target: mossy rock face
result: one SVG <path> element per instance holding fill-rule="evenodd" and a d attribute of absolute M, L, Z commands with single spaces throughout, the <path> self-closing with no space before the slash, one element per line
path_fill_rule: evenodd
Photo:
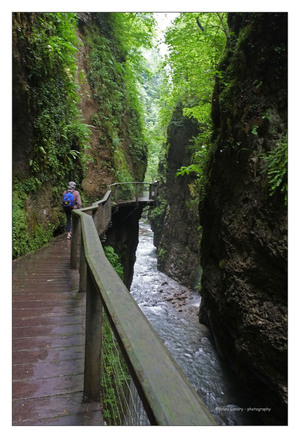
<path fill-rule="evenodd" d="M 116 40 L 118 29 L 111 13 L 13 13 L 13 189 L 15 202 L 13 206 L 14 258 L 19 256 L 51 239 L 54 234 L 64 230 L 64 217 L 60 207 L 62 194 L 70 180 L 74 180 L 86 204 L 102 198 L 109 184 L 115 182 L 143 180 L 147 164 L 147 150 L 138 109 L 131 98 L 132 87 L 124 74 L 125 55 L 120 44 Z"/>
<path fill-rule="evenodd" d="M 175 110 L 168 128 L 168 150 L 166 156 L 166 166 L 161 165 L 162 172 L 160 174 L 161 179 L 157 206 L 150 214 L 151 225 L 154 231 L 154 242 L 158 249 L 158 265 L 159 269 L 186 286 L 197 289 L 199 285 L 200 272 L 199 255 L 199 230 L 198 199 L 193 199 L 190 188 L 194 181 L 192 176 L 187 175 L 176 178 L 176 174 L 179 168 L 190 163 L 192 152 L 190 145 L 192 138 L 198 134 L 199 127 L 196 121 L 182 115 L 182 107 L 178 106 Z"/>
<path fill-rule="evenodd" d="M 287 318 L 287 210 L 283 193 L 279 190 L 270 196 L 264 158 L 286 137 L 287 128 L 287 13 L 238 13 L 229 14 L 228 20 L 232 37 L 219 69 L 224 72 L 222 81 L 218 79 L 213 95 L 213 111 L 215 155 L 210 168 L 210 183 L 200 216 L 203 231 L 201 247 L 202 282 L 200 320 L 211 327 L 218 350 L 254 393 L 258 403 L 264 403 L 273 410 L 262 420 L 269 424 L 286 424 L 287 404 Z"/>
<path fill-rule="evenodd" d="M 147 164 L 147 148 L 143 133 L 139 111 L 131 97 L 132 93 L 125 77 L 125 54 L 116 39 L 117 30 L 111 13 L 79 13 L 81 47 L 79 47 L 77 59 L 78 66 L 85 79 L 80 82 L 80 92 L 83 98 L 80 102 L 81 110 L 86 121 L 92 128 L 91 147 L 88 152 L 91 159 L 86 168 L 85 176 L 82 184 L 89 199 L 99 198 L 105 187 L 113 182 L 136 181 L 143 181 Z"/>

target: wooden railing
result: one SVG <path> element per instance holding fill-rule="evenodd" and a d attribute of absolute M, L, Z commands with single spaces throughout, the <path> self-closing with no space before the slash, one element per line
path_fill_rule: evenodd
<path fill-rule="evenodd" d="M 112 192 L 112 197 L 114 202 L 118 203 L 131 202 L 133 201 L 137 203 L 147 199 L 151 201 L 155 200 L 157 196 L 158 182 L 149 183 L 139 182 L 131 182 L 127 183 L 116 183 L 109 186 L 109 188 Z"/>
<path fill-rule="evenodd" d="M 100 363 L 101 359 L 103 310 L 105 311 L 115 334 L 151 424 L 156 425 L 215 425 L 215 421 L 158 336 L 105 256 L 100 240 L 98 235 L 104 232 L 110 221 L 109 209 L 111 204 L 111 191 L 108 191 L 104 198 L 89 208 L 73 211 L 72 229 L 73 233 L 71 255 L 71 264 L 72 268 L 80 267 L 80 283 L 79 288 L 81 292 L 86 292 L 86 332 L 84 386 L 84 396 L 90 400 L 99 400 L 100 392 Z M 80 255 L 78 264 L 78 250 Z"/>

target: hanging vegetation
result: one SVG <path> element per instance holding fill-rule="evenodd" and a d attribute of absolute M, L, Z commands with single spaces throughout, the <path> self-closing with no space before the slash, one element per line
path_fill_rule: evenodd
<path fill-rule="evenodd" d="M 14 99 L 13 227 L 13 257 L 17 257 L 42 245 L 53 237 L 53 233 L 63 231 L 64 217 L 60 209 L 60 197 L 69 180 L 75 180 L 84 200 L 85 194 L 81 185 L 92 159 L 97 164 L 98 158 L 89 154 L 94 126 L 101 126 L 101 135 L 98 139 L 99 146 L 103 141 L 110 146 L 113 157 L 104 168 L 104 172 L 114 171 L 114 181 L 126 181 L 134 179 L 143 179 L 147 162 L 147 148 L 143 126 L 143 117 L 137 91 L 137 80 L 143 69 L 140 50 L 143 45 L 150 46 L 153 23 L 152 14 L 134 13 L 82 13 L 83 22 L 76 13 L 30 13 L 13 13 Z M 91 98 L 98 106 L 92 121 L 86 121 L 80 86 L 88 80 L 93 91 Z M 89 71 L 78 70 L 78 49 L 83 45 L 89 45 Z M 81 33 L 85 17 L 88 22 L 90 29 L 85 38 Z"/>

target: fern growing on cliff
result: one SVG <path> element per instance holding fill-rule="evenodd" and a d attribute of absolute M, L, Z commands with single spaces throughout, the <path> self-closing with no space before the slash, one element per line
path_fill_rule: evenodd
<path fill-rule="evenodd" d="M 194 187 L 196 184 L 198 188 L 198 196 L 200 204 L 204 199 L 206 195 L 209 182 L 209 165 L 215 149 L 211 143 L 211 131 L 207 130 L 199 134 L 195 140 L 194 138 L 194 147 L 196 150 L 192 156 L 191 164 L 187 166 L 183 166 L 176 172 L 176 177 L 181 176 L 190 175 L 195 177 Z"/>
<path fill-rule="evenodd" d="M 265 162 L 265 168 L 269 185 L 269 190 L 270 196 L 274 195 L 278 190 L 284 195 L 285 203 L 287 205 L 288 180 L 287 176 L 288 168 L 288 154 L 287 137 L 285 137 L 280 141 L 278 141 L 275 148 L 268 153 L 261 156 L 261 157 Z"/>
<path fill-rule="evenodd" d="M 88 144 L 90 131 L 82 121 L 78 107 L 77 85 L 75 80 L 76 68 L 76 61 L 75 57 L 78 42 L 76 32 L 77 15 L 72 13 L 28 13 L 16 18 L 15 25 L 19 40 L 26 42 L 26 49 L 23 49 L 24 63 L 27 74 L 27 88 L 32 107 L 32 112 L 34 116 L 34 150 L 30 158 L 31 172 L 39 179 L 43 174 L 43 181 L 52 180 L 58 185 L 63 183 L 69 178 L 79 178 L 82 171 L 81 154 Z"/>

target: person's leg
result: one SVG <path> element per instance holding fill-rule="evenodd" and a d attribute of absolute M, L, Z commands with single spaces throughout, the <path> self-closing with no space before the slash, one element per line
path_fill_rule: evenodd
<path fill-rule="evenodd" d="M 71 214 L 72 210 L 69 208 L 65 208 L 65 210 L 67 221 L 66 228 L 67 234 L 67 238 L 70 239 L 71 237 Z"/>

